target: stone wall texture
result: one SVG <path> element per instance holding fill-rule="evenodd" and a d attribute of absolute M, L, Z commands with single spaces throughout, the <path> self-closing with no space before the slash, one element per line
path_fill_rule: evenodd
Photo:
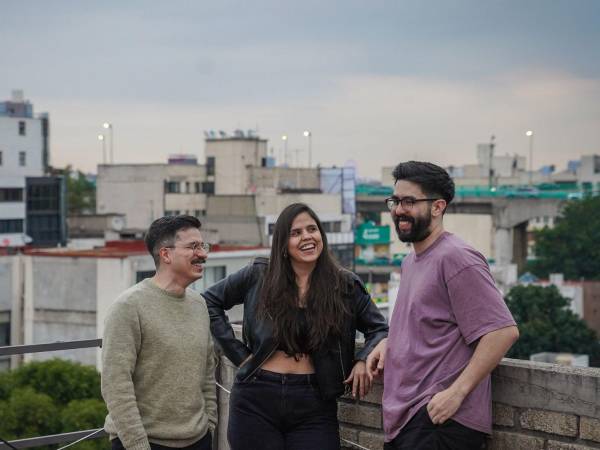
<path fill-rule="evenodd" d="M 600 449 L 600 368 L 573 368 L 544 363 L 536 363 L 520 360 L 504 359 L 494 372 L 492 380 L 494 432 L 485 445 L 488 450 L 585 450 Z M 383 449 L 381 401 L 383 386 L 377 383 L 365 399 L 356 400 L 349 396 L 342 397 L 338 403 L 338 416 L 343 449 Z M 220 422 L 216 450 L 229 450 L 226 440 L 226 424 L 228 395 L 224 390 L 219 389 Z M 227 359 L 222 358 L 219 378 L 226 389 L 230 388 L 236 370 Z"/>

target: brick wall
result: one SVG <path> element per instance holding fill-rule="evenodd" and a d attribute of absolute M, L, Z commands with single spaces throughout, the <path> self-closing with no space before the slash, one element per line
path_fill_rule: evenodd
<path fill-rule="evenodd" d="M 574 368 L 505 358 L 493 374 L 493 405 L 494 429 L 492 438 L 487 443 L 487 450 L 543 450 L 583 450 L 600 449 L 600 368 Z M 338 415 L 343 449 L 357 449 L 350 442 L 371 450 L 383 449 L 382 417 L 381 410 L 382 384 L 377 384 L 365 399 L 357 401 L 347 396 L 338 401 Z M 219 426 L 216 450 L 229 450 L 226 440 L 228 405 L 228 394 L 219 388 Z M 223 356 L 217 375 L 223 386 L 228 390 L 233 382 L 236 368 Z"/>
<path fill-rule="evenodd" d="M 572 450 L 600 449 L 600 369 L 567 368 L 549 364 L 517 360 L 505 359 L 493 374 L 493 402 L 494 432 L 487 444 L 487 449 L 492 450 L 508 449 Z M 357 402 L 347 396 L 339 400 L 339 416 L 342 438 L 372 450 L 383 448 L 383 436 L 381 430 L 381 414 L 380 407 L 382 387 L 379 383 L 365 399 Z M 358 448 L 345 442 L 343 448 L 352 449 Z"/>

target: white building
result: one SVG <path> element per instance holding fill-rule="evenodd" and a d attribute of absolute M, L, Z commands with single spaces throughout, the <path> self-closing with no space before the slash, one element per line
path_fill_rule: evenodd
<path fill-rule="evenodd" d="M 0 294 L 0 334 L 4 345 L 33 344 L 102 338 L 103 326 L 108 308 L 120 293 L 141 280 L 154 274 L 154 263 L 142 241 L 115 241 L 102 248 L 90 250 L 74 250 L 62 249 L 30 250 L 24 255 L 0 257 L 0 282 L 9 288 Z M 203 277 L 191 286 L 200 292 L 231 273 L 240 269 L 257 256 L 268 256 L 270 249 L 262 248 L 217 246 L 208 256 Z M 57 357 L 74 360 L 100 368 L 100 349 L 90 348 L 43 353 L 32 353 L 13 358 L 12 367 L 18 365 L 20 361 L 42 360 Z M 242 307 L 236 307 L 228 315 L 233 322 L 242 319 Z M 0 368 L 9 366 L 6 357 L 0 364 Z"/>
<path fill-rule="evenodd" d="M 125 215 L 126 228 L 146 229 L 152 221 L 165 215 L 188 214 L 198 217 L 204 215 L 206 211 L 206 192 L 209 188 L 206 183 L 206 166 L 179 162 L 168 164 L 133 164 L 99 165 L 98 170 L 96 198 L 97 210 L 98 214 L 116 213 Z"/>
<path fill-rule="evenodd" d="M 29 240 L 25 234 L 26 228 L 26 177 L 41 177 L 45 173 L 48 163 L 48 114 L 42 114 L 36 117 L 33 113 L 33 106 L 29 101 L 25 100 L 21 91 L 13 91 L 11 100 L 0 103 L 0 247 L 25 245 Z"/>

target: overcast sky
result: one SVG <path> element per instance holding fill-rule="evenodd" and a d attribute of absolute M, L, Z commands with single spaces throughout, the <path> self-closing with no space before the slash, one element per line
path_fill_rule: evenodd
<path fill-rule="evenodd" d="M 170 153 L 192 153 L 204 159 L 204 130 L 258 129 L 278 157 L 283 147 L 281 135 L 288 134 L 288 150 L 298 149 L 299 162 L 307 164 L 307 143 L 302 130 L 311 129 L 313 136 L 313 161 L 326 165 L 341 165 L 354 159 L 361 176 L 380 177 L 381 168 L 414 157 L 449 166 L 475 162 L 476 145 L 495 134 L 498 154 L 528 154 L 527 129 L 534 130 L 534 165 L 556 164 L 560 167 L 583 154 L 600 153 L 600 0 L 537 0 L 493 1 L 470 0 L 358 1 L 160 1 L 44 1 L 4 0 L 0 1 L 0 99 L 8 99 L 12 89 L 23 89 L 37 112 L 48 111 L 51 122 L 51 163 L 94 172 L 102 157 L 98 135 L 105 120 L 114 123 L 116 162 L 164 162 Z"/>

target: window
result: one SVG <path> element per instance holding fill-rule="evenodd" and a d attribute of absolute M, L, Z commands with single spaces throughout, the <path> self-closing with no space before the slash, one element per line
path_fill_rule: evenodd
<path fill-rule="evenodd" d="M 0 233 L 23 233 L 23 219 L 5 219 L 0 221 Z"/>
<path fill-rule="evenodd" d="M 3 164 L 3 153 L 4 152 L 0 151 L 0 166 L 4 165 Z"/>
<path fill-rule="evenodd" d="M 9 346 L 10 344 L 10 322 L 11 321 L 7 322 L 0 323 L 0 347 L 5 346 Z"/>
<path fill-rule="evenodd" d="M 0 202 L 23 202 L 23 189 L 17 188 L 0 188 Z"/>
<path fill-rule="evenodd" d="M 203 182 L 202 185 L 202 191 L 205 193 L 210 194 L 214 194 L 215 187 L 214 184 L 216 183 L 212 182 Z"/>
<path fill-rule="evenodd" d="M 147 278 L 151 278 L 152 277 L 155 275 L 155 271 L 153 270 L 151 271 L 140 271 L 136 272 L 136 283 L 138 283 Z"/>
<path fill-rule="evenodd" d="M 19 121 L 18 123 L 19 131 L 19 135 L 24 136 L 26 135 L 26 122 L 24 121 Z"/>
<path fill-rule="evenodd" d="M 215 157 L 207 157 L 206 164 L 206 171 L 207 175 L 215 175 Z"/>
<path fill-rule="evenodd" d="M 201 187 L 201 183 L 199 182 L 195 182 L 194 185 L 195 189 L 195 193 L 201 193 L 202 191 Z"/>
<path fill-rule="evenodd" d="M 19 164 L 22 168 L 23 167 L 26 165 L 26 152 L 24 151 L 20 151 L 19 154 Z"/>
<path fill-rule="evenodd" d="M 180 211 L 178 210 L 165 210 L 164 215 L 167 216 L 175 216 L 180 214 Z"/>
<path fill-rule="evenodd" d="M 180 193 L 180 183 L 178 182 L 168 181 L 170 182 L 166 182 L 166 192 L 169 193 Z"/>
<path fill-rule="evenodd" d="M 332 222 L 322 222 L 323 228 L 326 233 L 331 232 L 341 232 L 341 221 L 334 221 Z"/>
<path fill-rule="evenodd" d="M 190 193 L 190 184 L 189 182 L 185 182 L 185 191 L 186 193 Z"/>

